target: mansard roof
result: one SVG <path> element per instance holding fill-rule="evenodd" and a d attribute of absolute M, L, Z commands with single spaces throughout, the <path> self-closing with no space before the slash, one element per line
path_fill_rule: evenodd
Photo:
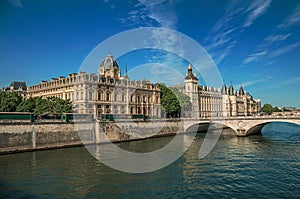
<path fill-rule="evenodd" d="M 22 90 L 26 90 L 27 89 L 26 82 L 13 81 L 10 85 L 11 88 L 12 86 L 14 90 L 19 90 L 17 89 L 22 88 Z"/>
<path fill-rule="evenodd" d="M 108 55 L 101 61 L 100 66 L 100 67 L 109 68 L 119 68 L 118 64 L 114 57 L 112 55 Z"/>

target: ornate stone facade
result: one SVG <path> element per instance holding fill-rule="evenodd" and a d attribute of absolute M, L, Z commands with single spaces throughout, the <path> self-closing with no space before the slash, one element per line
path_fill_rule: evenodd
<path fill-rule="evenodd" d="M 146 80 L 141 81 L 135 80 L 130 80 L 126 72 L 125 76 L 120 76 L 120 69 L 116 60 L 111 55 L 107 55 L 101 63 L 98 69 L 98 74 L 88 74 L 84 72 L 69 74 L 67 78 L 62 76 L 59 78 L 52 78 L 50 82 L 43 81 L 39 84 L 28 87 L 27 93 L 28 93 L 27 97 L 58 97 L 64 99 L 70 99 L 73 103 L 75 112 L 82 113 L 87 113 L 94 114 L 95 117 L 99 117 L 103 114 L 113 114 L 122 116 L 132 114 L 141 114 L 148 115 L 152 117 L 161 117 L 160 90 L 158 86 Z"/>
<path fill-rule="evenodd" d="M 210 86 L 198 85 L 198 78 L 196 77 L 196 73 L 192 74 L 192 67 L 193 66 L 189 65 L 185 80 L 185 84 L 181 86 L 176 86 L 181 92 L 189 96 L 191 100 L 191 112 L 185 112 L 185 117 L 197 117 L 204 118 L 208 117 L 231 116 L 242 116 L 257 115 L 260 111 L 261 104 L 259 99 L 254 99 L 249 93 L 244 91 L 243 87 L 240 87 L 238 93 L 233 87 L 231 83 L 228 89 L 225 84 L 225 82 L 221 89 L 218 89 Z"/>
<path fill-rule="evenodd" d="M 28 87 L 27 92 L 27 97 L 58 97 L 64 99 L 70 99 L 74 105 L 74 111 L 80 113 L 87 113 L 94 114 L 95 117 L 99 117 L 103 114 L 125 115 L 140 114 L 148 115 L 152 117 L 161 117 L 161 94 L 158 85 L 152 83 L 146 80 L 141 81 L 129 79 L 127 72 L 125 76 L 120 76 L 120 69 L 116 60 L 111 55 L 107 55 L 101 63 L 98 69 L 98 74 L 89 74 L 82 72 L 70 74 L 66 77 L 52 78 L 50 82 L 43 81 L 39 84 Z M 260 112 L 260 100 L 255 100 L 249 93 L 244 91 L 242 87 L 237 92 L 233 87 L 231 83 L 228 89 L 225 83 L 222 88 L 218 89 L 210 86 L 198 85 L 198 79 L 195 72 L 193 75 L 192 66 L 189 64 L 184 85 L 176 86 L 181 92 L 189 96 L 191 100 L 191 107 L 188 108 L 188 111 L 184 111 L 184 117 L 202 118 L 224 116 L 242 116 L 255 115 Z"/>

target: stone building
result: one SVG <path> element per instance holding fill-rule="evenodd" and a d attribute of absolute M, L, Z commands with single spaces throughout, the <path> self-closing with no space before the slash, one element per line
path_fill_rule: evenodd
<path fill-rule="evenodd" d="M 242 86 L 240 88 L 237 92 L 233 87 L 231 83 L 228 89 L 224 82 L 224 84 L 221 89 L 218 89 L 210 86 L 198 85 L 198 79 L 195 72 L 193 75 L 191 64 L 189 65 L 187 75 L 186 73 L 185 81 L 184 85 L 178 86 L 174 86 L 177 88 L 183 93 L 189 96 L 191 100 L 191 106 L 190 111 L 184 113 L 186 117 L 198 117 L 203 118 L 207 117 L 232 116 L 244 116 L 257 115 L 260 111 L 261 104 L 259 99 L 254 99 L 249 93 L 244 90 Z"/>
<path fill-rule="evenodd" d="M 107 55 L 100 64 L 98 69 L 97 74 L 89 74 L 82 72 L 70 74 L 66 77 L 52 78 L 51 81 L 43 81 L 39 84 L 27 88 L 27 97 L 55 97 L 72 100 L 74 107 L 74 111 L 78 113 L 92 113 L 95 117 L 99 117 L 103 114 L 125 115 L 140 114 L 148 115 L 152 117 L 161 117 L 161 94 L 158 85 L 145 80 L 140 81 L 136 80 L 130 80 L 127 73 L 123 76 L 121 76 L 119 65 L 112 55 Z M 189 64 L 184 85 L 174 86 L 182 92 L 190 97 L 191 104 L 183 113 L 183 117 L 203 118 L 225 116 L 244 116 L 255 115 L 260 112 L 260 100 L 256 100 L 247 92 L 241 87 L 237 92 L 230 83 L 229 89 L 225 84 L 219 89 L 209 86 L 199 85 L 196 73 L 193 74 L 192 68 Z"/>
<path fill-rule="evenodd" d="M 131 114 L 141 114 L 148 115 L 152 117 L 161 117 L 160 94 L 159 86 L 146 80 L 139 81 L 137 80 L 130 80 L 126 71 L 126 76 L 121 76 L 119 65 L 112 55 L 107 55 L 101 63 L 98 69 L 98 74 L 89 74 L 82 72 L 70 74 L 66 77 L 52 78 L 51 81 L 43 81 L 39 84 L 28 87 L 27 93 L 28 93 L 27 97 L 56 97 L 64 99 L 68 99 L 72 101 L 74 106 L 73 110 L 78 113 L 89 113 L 94 115 L 94 117 L 99 117 L 103 114 L 112 114 L 119 115 L 120 117 Z"/>
<path fill-rule="evenodd" d="M 1 90 L 7 93 L 15 92 L 16 93 L 23 97 L 27 96 L 26 95 L 27 89 L 26 82 L 15 81 L 11 82 L 10 86 L 6 87 L 5 87 Z"/>

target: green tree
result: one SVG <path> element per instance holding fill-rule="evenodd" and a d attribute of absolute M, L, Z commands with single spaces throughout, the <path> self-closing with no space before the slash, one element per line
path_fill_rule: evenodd
<path fill-rule="evenodd" d="M 183 94 L 176 88 L 169 88 L 165 86 L 166 85 L 160 83 L 159 85 L 161 92 L 161 104 L 168 117 L 179 117 L 180 115 L 180 111 L 184 108 L 188 106 L 190 102 L 190 100 L 189 96 Z"/>
<path fill-rule="evenodd" d="M 36 106 L 36 98 L 30 98 L 25 100 L 24 100 L 17 106 L 16 111 L 21 112 L 34 112 L 34 110 Z"/>
<path fill-rule="evenodd" d="M 5 98 L 6 97 L 6 93 L 2 91 L 0 91 L 0 112 L 3 111 L 2 106 L 2 102 Z"/>
<path fill-rule="evenodd" d="M 17 107 L 22 101 L 22 97 L 20 96 L 16 93 L 12 92 L 12 93 L 5 94 L 1 93 L 1 111 L 6 112 L 15 112 Z"/>
<path fill-rule="evenodd" d="M 54 113 L 52 114 L 60 115 L 65 112 L 72 112 L 72 104 L 69 100 L 65 100 L 58 98 L 52 97 L 47 99 L 50 106 L 49 112 Z"/>
<path fill-rule="evenodd" d="M 40 97 L 39 97 L 35 99 L 35 107 L 33 112 L 35 113 L 33 114 L 40 114 L 44 113 L 49 112 L 49 111 L 51 107 L 47 99 L 43 99 Z"/>
<path fill-rule="evenodd" d="M 262 109 L 263 111 L 264 112 L 269 115 L 271 115 L 273 113 L 273 109 L 272 105 L 267 103 L 268 104 L 264 104 Z"/>
<path fill-rule="evenodd" d="M 274 107 L 273 110 L 273 112 L 281 112 L 281 111 L 278 107 Z"/>

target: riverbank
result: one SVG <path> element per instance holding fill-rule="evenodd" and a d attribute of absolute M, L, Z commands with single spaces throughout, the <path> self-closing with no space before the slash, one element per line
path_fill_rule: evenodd
<path fill-rule="evenodd" d="M 158 129 L 158 127 L 146 122 L 136 122 L 128 124 L 132 128 L 129 130 L 124 124 L 120 127 L 113 122 L 95 122 L 71 123 L 59 122 L 37 123 L 20 122 L 16 123 L 0 123 L 0 155 L 14 153 L 45 150 L 79 146 L 95 144 L 104 144 L 108 142 L 118 143 L 119 142 L 125 142 L 165 136 L 174 136 L 179 130 L 178 126 L 170 125 L 164 126 Z M 153 131 L 158 133 L 153 134 Z M 139 132 L 144 132 L 144 136 L 143 134 Z M 151 134 L 146 134 L 150 132 Z"/>

